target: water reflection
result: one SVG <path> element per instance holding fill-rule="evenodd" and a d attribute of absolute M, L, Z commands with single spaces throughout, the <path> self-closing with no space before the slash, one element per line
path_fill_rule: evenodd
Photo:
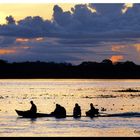
<path fill-rule="evenodd" d="M 115 90 L 131 88 L 139 90 L 140 88 L 140 80 L 124 80 L 126 81 L 120 80 L 83 80 L 79 79 L 79 80 L 74 79 L 70 80 L 58 79 L 40 80 L 0 80 L 0 88 L 1 92 L 0 99 L 0 136 L 64 136 L 136 136 L 140 134 L 133 131 L 140 128 L 140 117 L 115 117 L 103 118 L 105 117 L 89 118 L 84 117 L 78 118 L 70 118 L 70 117 L 62 119 L 50 118 L 22 118 L 18 117 L 14 109 L 25 110 L 29 109 L 30 107 L 29 101 L 33 98 L 37 106 L 39 113 L 50 113 L 55 108 L 55 104 L 59 103 L 66 108 L 68 115 L 72 115 L 75 103 L 78 103 L 81 107 L 81 114 L 85 116 L 85 112 L 89 109 L 89 104 L 92 103 L 97 106 L 101 112 L 102 106 L 108 110 L 103 113 L 105 114 L 129 112 L 139 112 L 140 108 L 139 104 L 140 94 L 139 92 L 132 93 L 128 92 L 127 93 L 113 92 Z M 123 108 L 123 110 L 120 109 Z"/>
<path fill-rule="evenodd" d="M 27 118 L 21 117 L 17 117 L 16 122 L 21 121 L 29 121 L 33 124 L 36 120 L 37 122 L 37 118 Z"/>

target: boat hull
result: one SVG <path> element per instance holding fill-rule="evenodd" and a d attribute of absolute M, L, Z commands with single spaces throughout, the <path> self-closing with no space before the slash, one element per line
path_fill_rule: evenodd
<path fill-rule="evenodd" d="M 51 114 L 39 113 L 33 114 L 29 111 L 25 111 L 15 110 L 18 115 L 26 118 L 31 118 L 44 117 L 52 117 L 52 115 Z"/>
<path fill-rule="evenodd" d="M 65 117 L 57 117 L 53 115 L 49 114 L 41 113 L 31 114 L 31 112 L 29 111 L 25 111 L 15 110 L 18 115 L 24 118 L 32 118 L 45 117 L 49 117 L 62 118 L 71 117 L 76 118 L 72 115 L 68 115 Z M 94 117 L 140 117 L 140 113 L 138 112 L 128 112 L 124 113 L 112 114 L 101 114 L 103 115 L 99 114 L 95 116 Z M 80 116 L 83 117 L 88 117 L 90 116 Z M 93 118 L 93 117 L 89 117 L 91 118 Z M 79 116 L 78 118 L 80 118 Z"/>

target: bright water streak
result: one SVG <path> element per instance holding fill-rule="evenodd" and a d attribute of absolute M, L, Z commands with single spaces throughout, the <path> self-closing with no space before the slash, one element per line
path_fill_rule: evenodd
<path fill-rule="evenodd" d="M 80 80 L 75 79 L 65 80 L 52 79 L 46 80 L 39 79 L 37 80 L 0 80 L 0 136 L 64 136 L 135 136 L 140 136 L 140 117 L 103 117 L 91 119 L 89 118 L 82 118 L 78 119 L 70 118 L 61 119 L 49 118 L 38 118 L 34 120 L 28 119 L 21 119 L 17 118 L 17 115 L 13 109 L 26 110 L 30 108 L 29 100 L 33 100 L 38 108 L 38 112 L 49 113 L 54 110 L 56 103 L 59 103 L 66 108 L 68 114 L 72 114 L 73 108 L 76 101 L 80 105 L 82 110 L 82 114 L 85 115 L 85 111 L 89 110 L 89 105 L 91 102 L 101 111 L 102 106 L 108 110 L 103 113 L 110 113 L 133 112 L 139 112 L 140 108 L 139 102 L 140 96 L 140 92 L 113 92 L 116 90 L 131 88 L 140 90 L 140 80 Z"/>

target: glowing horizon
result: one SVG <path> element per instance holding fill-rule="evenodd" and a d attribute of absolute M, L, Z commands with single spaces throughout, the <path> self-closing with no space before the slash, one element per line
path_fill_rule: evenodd
<path fill-rule="evenodd" d="M 53 9 L 54 5 L 59 5 L 63 10 L 64 11 L 71 11 L 71 7 L 72 8 L 79 3 L 55 3 L 57 4 L 53 3 L 43 3 L 45 4 L 41 3 L 42 4 L 34 3 L 22 3 L 24 4 L 20 3 L 16 4 L 17 3 L 7 4 L 1 3 L 0 6 L 0 24 L 5 24 L 6 22 L 5 18 L 8 16 L 12 15 L 15 19 L 17 21 L 22 19 L 28 16 L 40 16 L 44 19 L 47 20 L 45 19 L 51 20 L 52 18 L 53 13 Z M 131 3 L 126 3 L 125 5 L 124 3 L 124 8 L 122 9 L 122 13 L 125 13 L 128 9 L 133 7 L 133 4 Z M 93 13 L 96 12 L 96 9 L 89 7 L 87 8 L 93 12 Z M 88 3 L 83 3 L 86 4 Z"/>
<path fill-rule="evenodd" d="M 55 5 L 57 4 L 53 3 L 48 3 L 42 4 L 44 3 L 39 4 L 35 3 L 29 4 L 31 3 L 20 4 L 22 3 L 18 4 L 13 3 L 11 4 L 2 4 L 4 3 L 0 4 L 0 24 L 5 24 L 6 22 L 5 18 L 8 16 L 12 15 L 15 19 L 16 20 L 20 20 L 28 16 L 40 16 L 45 19 L 51 20 L 52 18 L 54 4 Z M 59 5 L 63 10 L 64 11 L 70 11 L 72 7 L 73 7 L 77 4 L 71 3 L 59 3 L 56 5 Z"/>

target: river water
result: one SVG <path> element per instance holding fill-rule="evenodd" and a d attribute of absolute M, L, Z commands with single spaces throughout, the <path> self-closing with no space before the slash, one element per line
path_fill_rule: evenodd
<path fill-rule="evenodd" d="M 82 115 L 85 115 L 85 111 L 89 110 L 90 103 L 93 103 L 95 107 L 99 109 L 102 113 L 112 114 L 112 113 L 135 112 L 140 112 L 140 92 L 117 92 L 117 90 L 122 90 L 130 88 L 140 90 L 140 80 L 112 80 L 108 79 L 104 80 L 80 79 L 5 79 L 0 81 L 0 136 L 3 137 L 23 137 L 27 136 L 38 137 L 76 137 L 105 137 L 103 136 L 111 137 L 121 136 L 130 137 L 140 137 L 140 117 L 131 116 L 123 117 L 97 117 L 92 119 L 86 117 L 82 117 L 79 119 L 70 118 L 60 119 L 52 118 L 48 117 L 48 118 L 42 117 L 44 118 L 31 119 L 19 118 L 16 113 L 14 109 L 23 110 L 28 110 L 30 107 L 30 102 L 32 99 L 37 106 L 38 112 L 43 113 L 49 113 L 53 111 L 56 103 L 58 103 L 65 107 L 68 115 L 72 114 L 75 103 L 78 103 L 81 107 L 82 111 Z M 106 108 L 106 111 L 101 111 L 102 107 Z"/>

